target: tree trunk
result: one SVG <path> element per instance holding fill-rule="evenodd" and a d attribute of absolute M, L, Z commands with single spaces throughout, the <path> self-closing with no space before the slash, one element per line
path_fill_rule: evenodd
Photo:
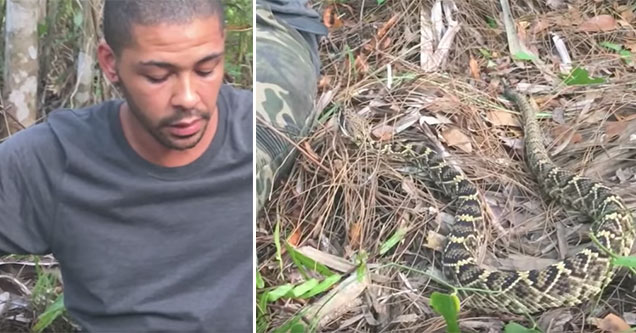
<path fill-rule="evenodd" d="M 11 134 L 18 128 L 31 126 L 38 119 L 37 104 L 38 74 L 38 34 L 37 25 L 40 9 L 39 0 L 7 0 L 6 7 L 4 76 L 4 97 L 7 118 L 5 124 L 15 122 L 8 127 L 3 126 L 7 136 Z"/>

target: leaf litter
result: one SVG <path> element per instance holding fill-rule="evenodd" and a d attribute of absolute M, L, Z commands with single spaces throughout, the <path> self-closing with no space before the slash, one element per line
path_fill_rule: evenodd
<path fill-rule="evenodd" d="M 257 240 L 258 269 L 270 288 L 292 282 L 298 267 L 284 254 L 282 271 L 278 265 L 272 236 L 276 221 L 280 220 L 281 240 L 292 235 L 304 252 L 343 275 L 342 280 L 308 300 L 283 297 L 268 305 L 264 317 L 270 332 L 300 314 L 304 323 L 315 321 L 317 331 L 443 332 L 446 327 L 444 319 L 432 309 L 429 302 L 433 292 L 450 292 L 439 280 L 440 252 L 454 212 L 453 206 L 422 178 L 404 169 L 404 165 L 370 149 L 357 147 L 339 128 L 338 113 L 356 113 L 366 121 L 370 136 L 388 142 L 395 140 L 419 140 L 433 144 L 478 187 L 487 204 L 483 243 L 477 260 L 497 268 L 530 269 L 556 261 L 589 242 L 587 221 L 545 198 L 524 162 L 519 114 L 500 96 L 502 79 L 529 95 L 541 108 L 540 122 L 545 142 L 555 163 L 583 175 L 594 177 L 613 187 L 631 208 L 636 208 L 636 83 L 636 73 L 623 56 L 636 49 L 633 6 L 624 1 L 536 1 L 524 2 L 491 0 L 417 1 L 400 0 L 391 2 L 359 1 L 314 3 L 318 9 L 331 8 L 329 34 L 320 47 L 323 66 L 320 93 L 334 96 L 324 110 L 339 107 L 306 138 L 311 154 L 300 154 L 294 167 L 258 217 Z M 592 332 L 622 328 L 636 322 L 636 278 L 622 270 L 599 298 L 576 307 L 556 309 L 529 317 L 499 313 L 485 313 L 461 305 L 458 322 L 461 332 L 500 332 L 515 325 L 550 332 Z M 336 306 L 312 318 L 301 315 L 326 301 L 325 297 L 337 297 Z M 355 292 L 337 293 L 345 281 L 357 281 Z M 506 25 L 501 3 L 510 4 L 510 19 Z M 519 44 L 511 51 L 509 39 Z M 507 24 L 515 29 L 509 34 Z"/>

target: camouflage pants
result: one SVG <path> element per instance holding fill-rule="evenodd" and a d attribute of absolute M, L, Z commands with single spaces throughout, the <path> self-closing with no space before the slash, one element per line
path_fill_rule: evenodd
<path fill-rule="evenodd" d="M 309 133 L 315 122 L 316 114 L 314 107 L 317 87 L 318 71 L 316 43 L 311 43 L 314 36 L 305 32 L 301 34 L 283 20 L 275 16 L 266 1 L 257 1 L 255 10 L 256 18 L 255 50 L 256 70 L 254 89 L 254 102 L 256 114 L 256 150 L 255 148 L 257 212 L 261 209 L 271 192 L 277 178 L 286 175 L 295 160 L 294 143 Z"/>

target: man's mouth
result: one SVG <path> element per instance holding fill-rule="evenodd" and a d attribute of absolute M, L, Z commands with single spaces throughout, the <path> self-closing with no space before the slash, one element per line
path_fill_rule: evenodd
<path fill-rule="evenodd" d="M 173 124 L 169 125 L 168 128 L 171 134 L 178 137 L 188 137 L 193 135 L 200 131 L 203 124 L 203 118 L 194 118 L 192 119 L 185 119 Z"/>

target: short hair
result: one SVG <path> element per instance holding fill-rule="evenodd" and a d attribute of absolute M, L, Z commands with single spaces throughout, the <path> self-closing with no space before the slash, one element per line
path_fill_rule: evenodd
<path fill-rule="evenodd" d="M 215 15 L 219 20 L 222 32 L 225 26 L 223 7 L 219 0 L 105 0 L 103 15 L 103 31 L 106 42 L 118 57 L 125 46 L 130 46 L 133 42 L 131 33 L 133 24 L 144 25 L 153 25 L 163 23 L 185 24 L 197 18 L 207 18 Z"/>

